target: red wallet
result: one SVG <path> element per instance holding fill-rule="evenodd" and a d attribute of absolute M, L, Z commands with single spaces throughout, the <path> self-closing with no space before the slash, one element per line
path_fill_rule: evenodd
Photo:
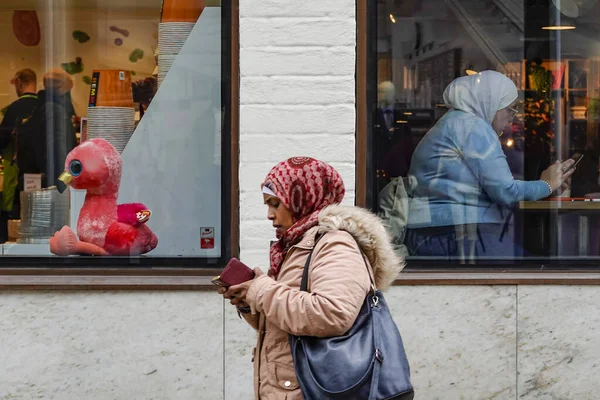
<path fill-rule="evenodd" d="M 231 286 L 239 284 L 253 279 L 255 275 L 253 270 L 244 264 L 236 258 L 232 258 L 223 270 L 220 275 L 212 279 L 211 282 L 216 285 L 227 288 Z"/>

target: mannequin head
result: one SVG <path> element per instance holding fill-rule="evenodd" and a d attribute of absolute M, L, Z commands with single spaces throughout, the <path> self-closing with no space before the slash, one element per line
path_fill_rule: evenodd
<path fill-rule="evenodd" d="M 378 86 L 378 102 L 380 106 L 386 107 L 390 107 L 394 105 L 395 101 L 395 88 L 394 84 L 390 81 L 382 81 Z"/>

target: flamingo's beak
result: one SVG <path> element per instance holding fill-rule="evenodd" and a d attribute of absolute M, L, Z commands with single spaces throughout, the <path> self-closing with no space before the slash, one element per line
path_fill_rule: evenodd
<path fill-rule="evenodd" d="M 73 177 L 69 172 L 65 171 L 59 176 L 57 183 L 56 182 L 57 189 L 59 193 L 63 193 L 70 184 L 73 178 Z"/>

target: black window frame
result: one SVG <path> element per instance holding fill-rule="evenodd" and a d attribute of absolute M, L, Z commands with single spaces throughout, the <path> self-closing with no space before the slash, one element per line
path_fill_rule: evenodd
<path fill-rule="evenodd" d="M 221 156 L 221 257 L 184 257 L 144 256 L 126 257 L 104 256 L 68 256 L 4 255 L 0 257 L 0 287 L 48 288 L 100 286 L 104 288 L 114 287 L 121 288 L 152 287 L 179 288 L 204 288 L 207 283 L 205 279 L 181 286 L 187 276 L 213 276 L 218 268 L 222 268 L 231 257 L 239 255 L 238 213 L 237 176 L 238 158 L 236 154 L 239 128 L 238 116 L 239 80 L 239 0 L 221 0 L 221 104 L 223 112 Z M 136 279 L 125 281 L 103 280 L 101 284 L 93 279 L 69 281 L 69 276 L 89 274 L 95 277 L 99 275 L 120 276 L 136 275 Z M 170 276 L 171 282 L 167 279 L 162 283 L 158 279 L 146 284 L 139 280 L 142 275 Z M 38 277 L 44 275 L 54 277 L 58 275 L 67 275 L 64 285 L 56 283 L 54 278 L 46 282 Z M 34 276 L 38 278 L 31 281 L 20 279 L 15 280 L 14 277 Z M 180 276 L 183 280 L 171 279 Z"/>
<path fill-rule="evenodd" d="M 459 261 L 421 257 L 411 257 L 407 259 L 404 271 L 408 274 L 395 283 L 399 284 L 519 284 L 587 284 L 579 277 L 574 279 L 571 273 L 590 274 L 588 284 L 600 284 L 598 271 L 600 266 L 600 257 L 563 257 L 542 256 L 523 259 L 501 260 L 478 260 L 474 266 Z M 374 194 L 376 186 L 373 153 L 374 144 L 373 119 L 377 106 L 377 89 L 378 53 L 377 49 L 379 1 L 357 0 L 357 86 L 356 90 L 357 100 L 357 129 L 356 152 L 357 158 L 356 179 L 357 189 L 356 204 L 374 211 L 378 208 Z M 461 277 L 451 279 L 446 276 L 454 272 Z M 411 271 L 416 274 L 420 278 L 410 278 Z M 537 272 L 539 279 L 530 275 Z M 554 214 L 548 213 L 548 218 L 554 218 Z M 521 277 L 528 273 L 527 278 Z"/>

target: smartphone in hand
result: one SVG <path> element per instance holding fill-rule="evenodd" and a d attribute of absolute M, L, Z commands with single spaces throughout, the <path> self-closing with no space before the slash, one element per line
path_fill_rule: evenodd
<path fill-rule="evenodd" d="M 563 171 L 563 173 L 569 172 L 570 171 L 576 167 L 583 157 L 584 155 L 581 153 L 576 153 L 570 158 L 573 159 L 575 161 L 570 167 Z"/>
<path fill-rule="evenodd" d="M 223 270 L 220 275 L 212 279 L 211 281 L 214 285 L 226 288 L 254 279 L 255 274 L 253 270 L 236 258 L 232 258 Z"/>

